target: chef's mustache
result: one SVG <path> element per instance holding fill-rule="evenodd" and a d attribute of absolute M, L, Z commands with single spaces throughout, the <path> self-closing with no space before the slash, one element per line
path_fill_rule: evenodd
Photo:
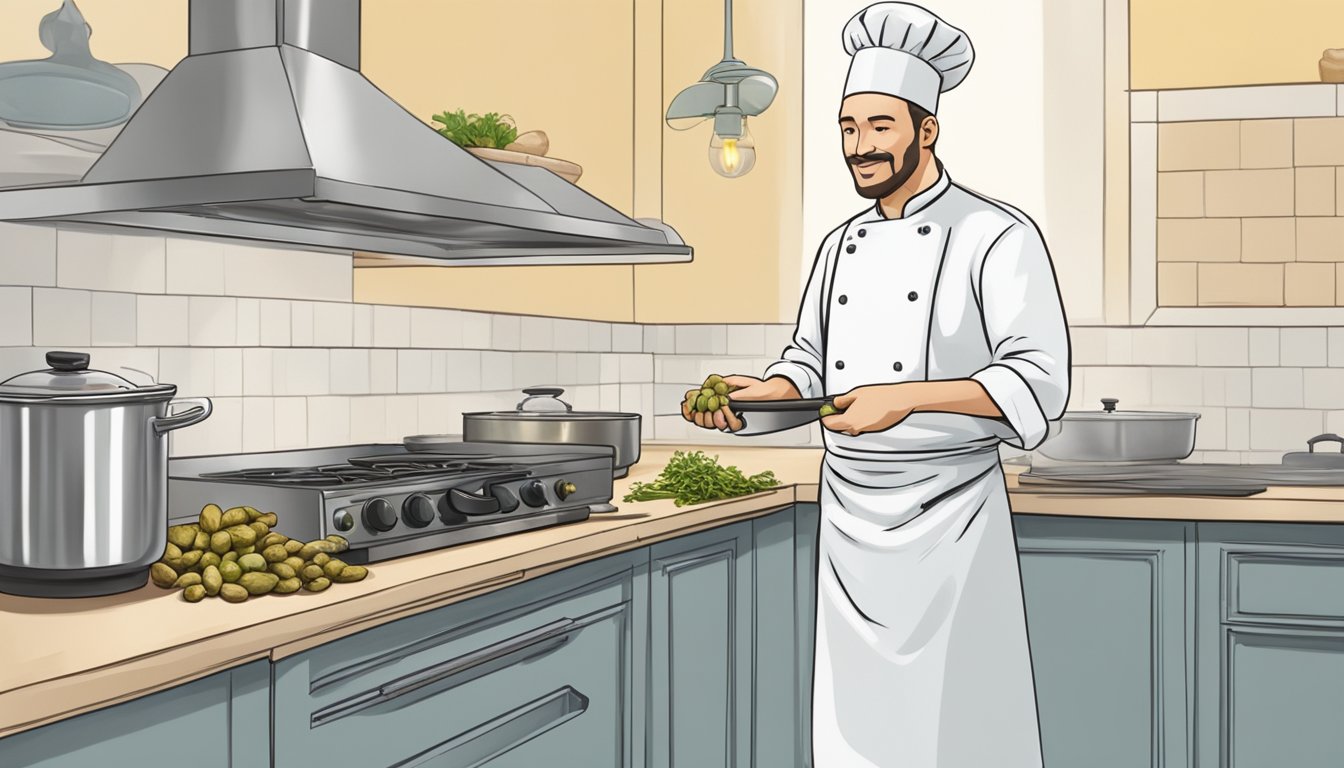
<path fill-rule="evenodd" d="M 873 162 L 891 162 L 895 159 L 893 155 L 884 151 L 873 151 L 871 152 L 846 156 L 846 160 L 851 165 L 858 165 Z"/>

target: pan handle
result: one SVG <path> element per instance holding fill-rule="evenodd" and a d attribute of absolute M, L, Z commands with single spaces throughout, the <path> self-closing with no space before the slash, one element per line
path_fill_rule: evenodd
<path fill-rule="evenodd" d="M 174 405 L 189 405 L 194 406 L 182 412 L 162 417 L 155 417 L 150 420 L 156 436 L 162 436 L 168 432 L 198 423 L 209 417 L 212 412 L 212 402 L 207 398 L 185 398 L 170 402 L 168 407 L 170 411 Z"/>
<path fill-rule="evenodd" d="M 1331 433 L 1325 433 L 1312 438 L 1307 441 L 1310 453 L 1315 453 L 1315 445 L 1320 442 L 1334 442 L 1340 444 L 1340 453 L 1344 455 L 1344 438 L 1337 434 Z"/>

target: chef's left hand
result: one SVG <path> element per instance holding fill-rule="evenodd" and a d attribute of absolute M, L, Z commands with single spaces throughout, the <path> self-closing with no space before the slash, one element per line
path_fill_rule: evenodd
<path fill-rule="evenodd" d="M 917 389 L 912 382 L 858 387 L 847 393 L 834 398 L 834 405 L 843 412 L 824 417 L 821 422 L 825 428 L 854 436 L 864 433 L 885 431 L 902 421 L 921 404 L 916 397 Z"/>

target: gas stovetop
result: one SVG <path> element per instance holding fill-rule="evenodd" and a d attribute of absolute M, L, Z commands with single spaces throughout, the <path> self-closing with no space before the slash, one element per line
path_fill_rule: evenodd
<path fill-rule="evenodd" d="M 1139 463 L 1124 464 L 1055 464 L 1036 466 L 1018 476 L 1019 485 L 1033 492 L 1065 492 L 1069 489 L 1115 493 L 1145 493 L 1167 495 L 1197 495 L 1248 496 L 1263 492 L 1270 486 L 1344 486 L 1344 469 L 1276 464 L 1212 464 L 1167 462 Z"/>
<path fill-rule="evenodd" d="M 350 549 L 342 559 L 356 563 L 370 562 L 497 536 L 586 519 L 590 513 L 611 511 L 614 452 L 610 447 L 466 442 L 433 453 L 409 452 L 401 445 L 372 445 L 174 459 L 169 461 L 169 505 L 171 525 L 192 522 L 207 503 L 222 507 L 249 506 L 277 514 L 277 532 L 307 541 L 335 534 L 349 539 Z"/>

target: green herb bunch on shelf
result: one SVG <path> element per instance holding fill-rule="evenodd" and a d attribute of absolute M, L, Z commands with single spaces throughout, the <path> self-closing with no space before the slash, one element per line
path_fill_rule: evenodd
<path fill-rule="evenodd" d="M 517 139 L 518 131 L 512 117 L 491 112 L 484 115 L 466 114 L 464 110 L 460 109 L 455 112 L 443 112 L 432 117 L 433 122 L 443 125 L 435 128 L 439 133 L 460 146 L 503 149 Z"/>
<path fill-rule="evenodd" d="M 718 456 L 710 457 L 699 451 L 688 454 L 682 451 L 677 451 L 659 476 L 651 483 L 634 482 L 623 500 L 627 503 L 671 498 L 678 507 L 746 495 L 770 489 L 779 485 L 774 473 L 769 471 L 746 477 L 736 466 L 721 467 L 718 463 Z"/>

